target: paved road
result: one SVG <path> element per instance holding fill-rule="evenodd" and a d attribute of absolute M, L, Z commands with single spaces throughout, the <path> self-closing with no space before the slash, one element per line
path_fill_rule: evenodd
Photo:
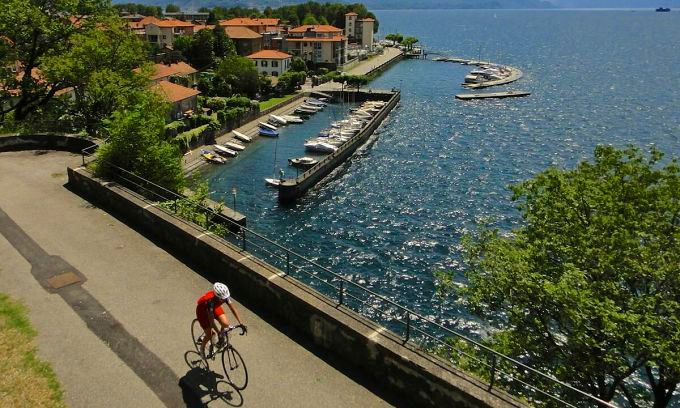
<path fill-rule="evenodd" d="M 70 407 L 120 407 L 197 406 L 196 393 L 207 393 L 208 386 L 216 380 L 188 367 L 184 360 L 184 353 L 191 348 L 189 325 L 194 316 L 195 299 L 212 286 L 195 269 L 175 258 L 115 218 L 66 189 L 66 164 L 78 164 L 79 156 L 61 152 L 13 152 L 0 155 L 0 290 L 28 304 L 31 319 L 39 334 L 37 340 L 40 357 L 51 362 L 66 392 L 66 401 Z M 249 386 L 241 394 L 224 386 L 219 390 L 230 391 L 230 401 L 215 400 L 207 406 L 284 407 L 382 407 L 391 405 L 372 391 L 381 392 L 369 381 L 355 382 L 355 373 L 340 363 L 329 364 L 330 359 L 290 339 L 285 326 L 275 326 L 238 304 L 249 329 L 248 337 L 235 336 L 234 343 L 247 361 L 250 377 Z M 50 291 L 45 279 L 67 272 L 80 276 L 85 282 Z M 400 403 L 391 396 L 384 396 L 394 404 Z M 210 400 L 210 395 L 204 395 L 203 402 Z"/>

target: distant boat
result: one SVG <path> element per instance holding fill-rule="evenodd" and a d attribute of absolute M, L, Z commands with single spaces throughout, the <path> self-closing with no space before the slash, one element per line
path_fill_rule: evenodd
<path fill-rule="evenodd" d="M 271 128 L 261 126 L 258 128 L 259 134 L 262 136 L 273 137 L 277 137 L 280 135 L 279 134 L 276 130 L 272 130 Z"/>
<path fill-rule="evenodd" d="M 235 138 L 241 141 L 248 143 L 252 141 L 252 139 L 248 136 L 236 131 L 232 131 L 232 134 L 233 132 Z"/>
<path fill-rule="evenodd" d="M 223 156 L 231 157 L 235 157 L 239 154 L 235 151 L 225 147 L 218 144 L 213 145 L 215 152 Z"/>
<path fill-rule="evenodd" d="M 305 148 L 310 151 L 325 153 L 332 153 L 336 151 L 337 147 L 331 144 L 325 142 L 313 141 L 309 141 L 305 143 Z"/>
<path fill-rule="evenodd" d="M 656 12 L 669 12 L 672 10 L 669 8 L 660 7 L 656 9 Z"/>
<path fill-rule="evenodd" d="M 281 180 L 280 179 L 270 178 L 265 178 L 265 181 L 267 185 L 273 186 L 277 186 L 277 187 L 281 184 Z"/>

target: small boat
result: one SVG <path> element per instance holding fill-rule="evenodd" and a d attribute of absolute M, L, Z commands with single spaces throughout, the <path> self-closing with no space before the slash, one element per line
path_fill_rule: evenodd
<path fill-rule="evenodd" d="M 270 178 L 265 178 L 265 181 L 267 185 L 273 186 L 277 186 L 277 187 L 281 184 L 281 180 L 280 179 Z"/>
<path fill-rule="evenodd" d="M 316 112 L 323 110 L 323 107 L 319 106 L 310 105 L 305 103 L 306 104 L 302 104 L 299 108 L 301 108 L 309 110 Z"/>
<path fill-rule="evenodd" d="M 270 115 L 270 120 L 272 123 L 273 121 L 275 125 L 285 125 L 289 122 L 286 119 L 280 116 L 275 115 L 271 114 L 273 115 Z"/>
<path fill-rule="evenodd" d="M 293 166 L 294 167 L 304 168 L 308 168 L 312 167 L 318 163 L 318 160 L 315 159 L 310 157 L 304 156 L 306 157 L 293 158 L 289 158 L 288 161 L 289 165 Z"/>
<path fill-rule="evenodd" d="M 278 128 L 275 126 L 268 123 L 262 122 L 258 122 L 258 124 L 261 128 L 263 127 L 274 131 L 278 131 Z"/>
<path fill-rule="evenodd" d="M 309 141 L 305 143 L 305 148 L 310 151 L 325 153 L 332 153 L 336 151 L 337 147 L 331 144 L 323 142 L 313 141 Z"/>
<path fill-rule="evenodd" d="M 211 163 L 218 164 L 223 164 L 226 162 L 225 159 L 219 156 L 213 152 L 206 150 L 202 150 L 201 153 L 202 157 L 207 161 Z"/>
<path fill-rule="evenodd" d="M 289 123 L 303 123 L 304 121 L 301 117 L 292 115 L 282 115 L 281 117 L 287 121 Z"/>
<path fill-rule="evenodd" d="M 232 131 L 232 134 L 233 132 L 235 138 L 241 141 L 248 143 L 249 143 L 253 140 L 250 137 L 245 135 L 241 133 L 236 131 Z"/>
<path fill-rule="evenodd" d="M 302 106 L 298 106 L 294 111 L 295 113 L 309 115 L 314 114 L 318 111 L 315 109 L 309 109 Z"/>
<path fill-rule="evenodd" d="M 277 137 L 279 136 L 279 132 L 266 127 L 262 127 L 262 126 L 258 128 L 259 134 L 262 136 L 273 137 Z"/>
<path fill-rule="evenodd" d="M 223 144 L 225 145 L 224 146 L 232 150 L 237 151 L 241 151 L 245 150 L 245 146 L 235 142 L 227 142 Z"/>
<path fill-rule="evenodd" d="M 319 100 L 312 98 L 310 98 L 305 100 L 305 104 L 307 104 L 313 106 L 324 107 L 328 105 L 326 103 Z"/>
<path fill-rule="evenodd" d="M 656 12 L 669 12 L 672 10 L 669 8 L 660 7 L 656 9 Z"/>
<path fill-rule="evenodd" d="M 215 152 L 223 156 L 230 157 L 234 157 L 238 155 L 239 154 L 235 151 L 223 146 L 216 144 L 214 146 Z"/>

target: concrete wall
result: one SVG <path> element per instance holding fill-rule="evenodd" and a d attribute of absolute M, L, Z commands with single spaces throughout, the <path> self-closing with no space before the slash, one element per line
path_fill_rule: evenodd
<path fill-rule="evenodd" d="M 227 283 L 238 296 L 237 300 L 246 301 L 266 312 L 278 317 L 312 339 L 317 346 L 360 368 L 383 385 L 404 395 L 406 401 L 411 400 L 413 406 L 452 407 L 519 407 L 523 405 L 497 390 L 487 391 L 487 385 L 456 370 L 444 361 L 417 350 L 410 343 L 402 344 L 401 338 L 361 316 L 338 305 L 333 301 L 280 271 L 234 246 L 168 214 L 131 194 L 117 184 L 96 179 L 84 168 L 73 169 L 68 168 L 69 185 L 103 207 L 119 215 L 138 230 L 163 242 L 175 252 L 189 257 L 208 270 L 220 269 L 216 277 Z"/>
<path fill-rule="evenodd" d="M 41 134 L 32 134 L 28 135 L 22 134 L 8 134 L 6 135 L 0 135 L 0 152 L 7 151 L 36 150 L 53 150 L 66 151 L 80 154 L 84 148 L 90 148 L 96 144 L 93 141 L 73 135 Z"/>

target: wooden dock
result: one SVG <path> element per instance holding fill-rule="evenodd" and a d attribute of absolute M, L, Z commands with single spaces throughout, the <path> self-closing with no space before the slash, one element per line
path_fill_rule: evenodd
<path fill-rule="evenodd" d="M 455 95 L 456 99 L 465 100 L 488 99 L 498 98 L 521 97 L 528 96 L 532 93 L 524 91 L 504 91 L 506 92 L 482 93 L 477 93 L 459 94 Z"/>

